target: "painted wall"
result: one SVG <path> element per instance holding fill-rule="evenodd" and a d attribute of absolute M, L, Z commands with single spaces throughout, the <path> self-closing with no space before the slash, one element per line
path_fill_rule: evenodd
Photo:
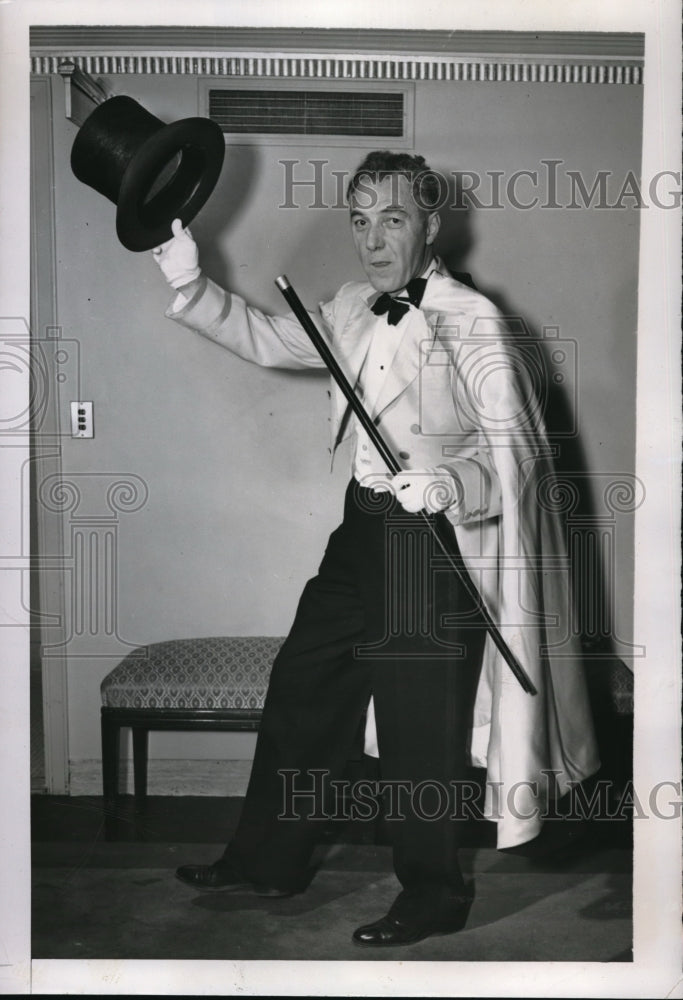
<path fill-rule="evenodd" d="M 116 639 L 68 660 L 70 758 L 75 761 L 99 758 L 99 682 L 130 646 L 176 637 L 228 634 L 285 634 L 305 580 L 315 572 L 328 534 L 337 522 L 348 465 L 344 454 L 329 474 L 326 377 L 263 370 L 244 362 L 163 317 L 170 295 L 150 254 L 129 254 L 114 238 L 115 206 L 76 180 L 68 167 L 75 127 L 64 118 L 61 80 L 54 80 L 53 92 L 58 316 L 64 337 L 79 340 L 82 399 L 94 400 L 96 436 L 92 441 L 63 440 L 63 475 L 86 474 L 132 474 L 146 483 L 149 498 L 139 511 L 118 514 Z M 524 316 L 535 337 L 548 325 L 575 346 L 576 362 L 549 417 L 560 428 L 577 419 L 579 438 L 558 439 L 560 469 L 605 474 L 633 473 L 638 215 L 628 199 L 621 210 L 514 209 L 502 190 L 504 207 L 445 212 L 441 250 L 454 267 L 471 272 L 479 288 L 510 314 Z M 471 171 L 482 176 L 481 197 L 489 204 L 492 171 L 501 171 L 504 184 L 516 170 L 540 171 L 537 190 L 520 177 L 516 190 L 521 199 L 546 198 L 542 160 L 560 160 L 558 201 L 570 200 L 565 170 L 580 170 L 590 185 L 598 170 L 614 171 L 610 192 L 616 195 L 628 170 L 639 170 L 641 89 L 631 86 L 417 82 L 415 86 L 415 146 L 442 172 Z M 364 149 L 230 144 L 218 189 L 192 227 L 206 272 L 268 311 L 284 310 L 272 280 L 285 271 L 309 306 L 330 297 L 342 281 L 362 276 L 352 253 L 345 210 L 279 209 L 285 196 L 283 159 L 328 159 L 330 170 L 351 170 L 364 154 Z M 118 76 L 107 81 L 166 121 L 197 114 L 197 81 L 189 77 Z M 152 758 L 248 758 L 254 742 L 251 736 L 152 734 Z M 628 517 L 619 519 L 613 591 L 617 635 L 632 641 L 632 534 Z M 586 488 L 587 505 L 597 505 L 604 483 Z M 312 176 L 312 167 L 300 164 L 296 177 Z M 309 189 L 301 189 L 303 206 L 312 200 Z"/>

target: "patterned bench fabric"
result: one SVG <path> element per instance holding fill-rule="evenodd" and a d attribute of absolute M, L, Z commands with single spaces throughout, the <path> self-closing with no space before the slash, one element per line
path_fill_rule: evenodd
<path fill-rule="evenodd" d="M 105 707 L 152 709 L 198 709 L 255 710 L 262 709 L 273 660 L 285 639 L 271 636 L 237 637 L 230 636 L 171 640 L 133 649 L 101 682 L 102 703 Z"/>
<path fill-rule="evenodd" d="M 283 642 L 283 637 L 258 636 L 246 637 L 228 636 L 171 640 L 133 649 L 104 679 L 101 684 L 102 704 L 113 708 L 258 710 L 262 708 L 273 661 Z M 588 679 L 593 695 L 608 703 L 617 714 L 631 714 L 633 710 L 633 674 L 621 661 L 615 658 L 590 664 Z"/>

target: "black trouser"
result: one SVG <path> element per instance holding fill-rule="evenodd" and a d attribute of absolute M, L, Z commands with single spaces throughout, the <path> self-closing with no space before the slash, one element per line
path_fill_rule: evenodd
<path fill-rule="evenodd" d="M 453 818 L 455 784 L 465 776 L 467 735 L 485 635 L 462 587 L 435 548 L 432 535 L 419 515 L 406 514 L 390 493 L 375 494 L 352 480 L 346 494 L 343 524 L 332 533 L 317 576 L 306 583 L 291 630 L 273 666 L 245 802 L 238 828 L 224 855 L 251 879 L 283 889 L 300 889 L 320 827 L 321 812 L 313 809 L 312 798 L 301 795 L 286 802 L 285 787 L 299 791 L 315 786 L 313 771 L 326 772 L 334 780 L 342 777 L 370 697 L 374 697 L 382 782 L 392 782 L 393 798 L 388 824 L 392 834 L 394 869 L 405 890 L 429 888 L 450 893 L 463 889 L 457 857 L 458 820 Z M 299 818 L 277 819 L 295 811 Z"/>

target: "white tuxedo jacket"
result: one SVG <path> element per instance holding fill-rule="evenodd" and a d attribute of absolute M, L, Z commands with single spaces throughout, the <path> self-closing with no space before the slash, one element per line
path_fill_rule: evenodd
<path fill-rule="evenodd" d="M 510 847 L 538 835 L 546 802 L 596 771 L 599 765 L 578 640 L 574 633 L 569 571 L 561 522 L 553 506 L 553 475 L 548 446 L 531 373 L 495 306 L 480 294 L 440 270 L 430 275 L 420 309 L 413 310 L 373 413 L 390 448 L 406 469 L 448 465 L 462 482 L 462 500 L 446 511 L 471 576 L 486 601 L 490 614 L 538 690 L 535 696 L 525 693 L 489 637 L 475 704 L 471 744 L 472 764 L 487 767 L 486 816 L 498 822 L 498 847 Z M 180 310 L 168 309 L 166 315 L 256 364 L 285 368 L 325 367 L 295 316 L 267 316 L 203 276 L 189 290 L 190 297 Z M 329 344 L 352 385 L 356 384 L 376 318 L 369 308 L 377 294 L 368 283 L 345 283 L 331 303 L 321 304 L 320 312 Z M 333 383 L 331 437 L 334 444 L 347 401 Z M 527 359 L 534 356 L 533 340 L 526 339 Z"/>

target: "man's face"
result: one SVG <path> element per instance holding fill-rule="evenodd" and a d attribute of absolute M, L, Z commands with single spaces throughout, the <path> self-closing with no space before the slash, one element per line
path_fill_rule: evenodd
<path fill-rule="evenodd" d="M 439 229 L 439 216 L 420 208 L 414 199 L 411 182 L 403 174 L 391 174 L 375 184 L 365 177 L 350 199 L 351 225 L 355 247 L 368 280 L 375 289 L 384 292 L 394 292 L 404 287 L 410 279 L 420 274 L 432 256 L 431 245 Z"/>

